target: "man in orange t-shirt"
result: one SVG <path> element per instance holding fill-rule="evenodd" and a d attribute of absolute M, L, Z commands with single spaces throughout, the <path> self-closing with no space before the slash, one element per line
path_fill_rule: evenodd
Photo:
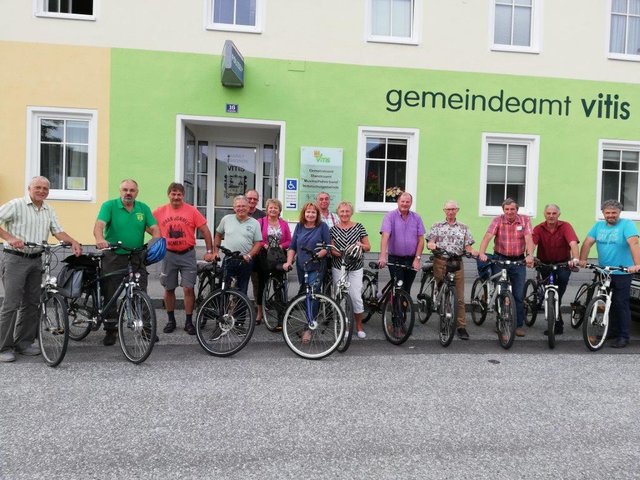
<path fill-rule="evenodd" d="M 205 217 L 195 207 L 184 202 L 184 185 L 175 182 L 170 184 L 167 191 L 169 203 L 154 210 L 153 215 L 156 219 L 161 231 L 161 235 L 167 240 L 167 254 L 162 263 L 162 268 L 160 280 L 165 289 L 164 300 L 168 320 L 163 333 L 170 333 L 175 330 L 176 324 L 174 311 L 176 302 L 175 291 L 178 285 L 178 275 L 180 275 L 180 284 L 184 292 L 184 305 L 186 317 L 184 330 L 191 335 L 196 334 L 192 321 L 195 299 L 194 288 L 197 276 L 197 263 L 195 251 L 196 239 L 195 235 L 196 229 L 201 233 L 206 245 L 205 261 L 213 261 L 213 248 L 211 232 L 207 225 Z"/>

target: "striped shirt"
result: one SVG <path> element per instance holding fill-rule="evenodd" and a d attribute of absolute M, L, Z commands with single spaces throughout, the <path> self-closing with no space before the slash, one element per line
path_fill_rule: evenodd
<path fill-rule="evenodd" d="M 355 223 L 354 225 L 348 228 L 344 229 L 334 225 L 330 230 L 330 236 L 333 243 L 340 251 L 344 251 L 348 247 L 368 236 L 365 228 L 359 223 Z M 332 257 L 332 268 L 340 269 L 342 265 L 342 257 Z M 363 259 L 360 259 L 357 263 L 347 270 L 351 271 L 355 271 L 363 268 Z"/>
<path fill-rule="evenodd" d="M 63 230 L 59 223 L 53 208 L 44 202 L 39 210 L 34 204 L 29 195 L 11 200 L 0 207 L 0 224 L 13 236 L 26 242 L 38 243 L 48 240 L 51 234 L 57 234 L 63 232 Z M 5 248 L 11 248 L 6 245 Z"/>

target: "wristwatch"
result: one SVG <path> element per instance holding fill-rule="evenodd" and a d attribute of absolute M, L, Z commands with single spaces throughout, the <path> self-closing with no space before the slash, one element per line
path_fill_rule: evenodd
<path fill-rule="evenodd" d="M 421 259 L 421 256 L 420 255 L 416 255 L 415 258 L 419 260 Z"/>

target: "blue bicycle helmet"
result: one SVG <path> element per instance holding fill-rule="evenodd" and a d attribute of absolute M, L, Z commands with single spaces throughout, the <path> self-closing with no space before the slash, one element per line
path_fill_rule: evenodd
<path fill-rule="evenodd" d="M 144 262 L 145 265 L 150 265 L 156 263 L 160 261 L 165 257 L 166 253 L 166 240 L 163 238 L 154 238 L 150 240 L 147 246 L 146 256 Z"/>

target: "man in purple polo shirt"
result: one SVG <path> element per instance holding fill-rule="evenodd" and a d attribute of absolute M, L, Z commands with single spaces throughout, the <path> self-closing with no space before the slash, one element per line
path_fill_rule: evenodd
<path fill-rule="evenodd" d="M 420 260 L 424 245 L 425 228 L 421 218 L 417 213 L 410 211 L 413 199 L 411 194 L 404 192 L 397 199 L 398 209 L 387 213 L 384 217 L 380 231 L 381 235 L 381 249 L 378 262 L 381 268 L 389 262 L 409 266 L 415 270 L 409 270 L 390 266 L 390 272 L 398 279 L 403 280 L 403 289 L 409 293 L 417 271 L 420 267 Z"/>

